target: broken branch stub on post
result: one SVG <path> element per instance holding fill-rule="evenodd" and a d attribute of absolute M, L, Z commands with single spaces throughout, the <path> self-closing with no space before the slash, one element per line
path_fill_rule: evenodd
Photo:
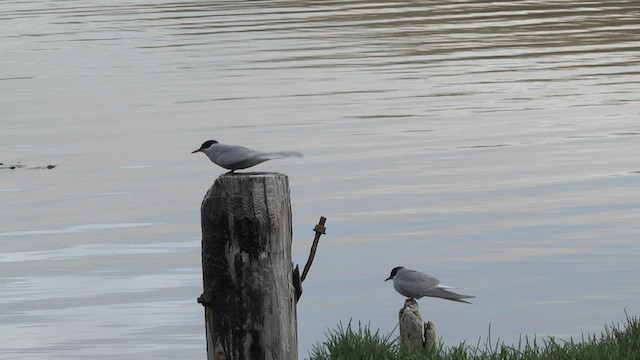
<path fill-rule="evenodd" d="M 302 275 L 300 276 L 299 272 L 299 268 L 296 264 L 294 271 L 294 278 L 293 280 L 296 291 L 296 300 L 298 301 L 302 294 L 302 283 L 306 278 L 315 257 L 318 245 L 321 235 L 326 234 L 326 229 L 325 224 L 327 219 L 323 216 L 321 216 L 318 224 L 314 227 L 315 235 L 310 252 L 309 256 L 305 265 Z"/>
<path fill-rule="evenodd" d="M 309 271 L 315 256 L 320 237 L 326 233 L 326 229 L 325 224 L 327 219 L 325 217 L 321 216 L 318 224 L 314 228 L 315 233 L 315 237 L 310 252 L 307 262 L 305 265 L 301 278 L 301 282 L 304 281 Z"/>

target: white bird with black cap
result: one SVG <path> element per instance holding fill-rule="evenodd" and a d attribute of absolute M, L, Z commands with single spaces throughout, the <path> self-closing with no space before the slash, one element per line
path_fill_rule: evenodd
<path fill-rule="evenodd" d="M 191 153 L 203 152 L 213 163 L 231 171 L 227 172 L 233 174 L 235 170 L 244 169 L 254 166 L 268 160 L 290 157 L 303 157 L 302 153 L 293 151 L 275 152 L 261 152 L 237 145 L 227 145 L 219 143 L 215 140 L 207 140 L 200 147 Z"/>
<path fill-rule="evenodd" d="M 436 297 L 459 302 L 471 303 L 462 299 L 475 298 L 474 296 L 458 294 L 448 290 L 450 287 L 440 284 L 439 280 L 424 273 L 399 266 L 392 269 L 390 276 L 384 281 L 393 280 L 393 285 L 396 291 L 402 295 L 406 296 L 408 301 L 415 299 L 419 299 L 426 296 L 431 297 Z"/>

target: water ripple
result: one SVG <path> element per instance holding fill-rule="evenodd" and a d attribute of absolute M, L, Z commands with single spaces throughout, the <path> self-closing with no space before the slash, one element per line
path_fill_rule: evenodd
<path fill-rule="evenodd" d="M 75 225 L 63 228 L 57 229 L 33 230 L 16 231 L 0 233 L 0 236 L 15 236 L 38 235 L 66 234 L 102 230 L 121 229 L 139 227 L 160 225 L 162 223 L 107 223 L 105 224 L 91 224 Z"/>

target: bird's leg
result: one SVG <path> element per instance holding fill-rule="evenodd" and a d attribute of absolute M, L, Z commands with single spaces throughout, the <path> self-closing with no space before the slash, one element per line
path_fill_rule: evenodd
<path fill-rule="evenodd" d="M 407 297 L 405 301 L 405 303 L 407 303 L 415 301 L 415 299 L 411 297 Z"/>
<path fill-rule="evenodd" d="M 230 170 L 229 172 L 225 173 L 225 175 L 233 175 L 235 170 Z"/>

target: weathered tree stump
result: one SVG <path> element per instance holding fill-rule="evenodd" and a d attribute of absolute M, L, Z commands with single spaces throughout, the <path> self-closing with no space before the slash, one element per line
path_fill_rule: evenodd
<path fill-rule="evenodd" d="M 424 323 L 424 347 L 427 349 L 435 349 L 436 343 L 436 335 L 435 326 L 432 321 L 427 321 L 429 322 Z"/>
<path fill-rule="evenodd" d="M 417 350 L 421 348 L 433 349 L 435 346 L 436 338 L 435 327 L 432 322 L 424 323 L 421 318 L 417 302 L 414 299 L 405 301 L 403 308 L 399 312 L 399 320 L 400 342 L 410 350 Z"/>
<path fill-rule="evenodd" d="M 221 175 L 214 183 L 205 196 L 201 208 L 202 236 L 202 257 L 204 292 L 198 300 L 205 308 L 205 319 L 208 359 L 297 359 L 297 339 L 296 298 L 293 282 L 291 251 L 292 236 L 291 209 L 287 176 L 279 173 L 238 173 L 231 175 Z"/>

